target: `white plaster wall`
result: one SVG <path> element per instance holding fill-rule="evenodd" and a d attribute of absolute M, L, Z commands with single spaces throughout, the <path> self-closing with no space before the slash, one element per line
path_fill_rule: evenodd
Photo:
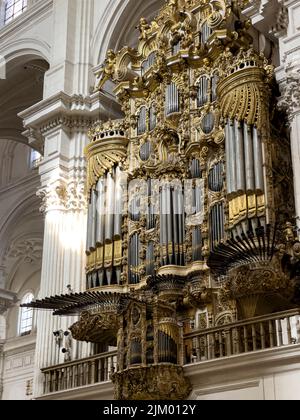
<path fill-rule="evenodd" d="M 201 389 L 196 391 L 197 396 L 197 400 L 300 400 L 300 369 L 296 370 L 291 372 L 280 373 L 268 376 L 262 377 L 252 382 L 248 382 L 230 383 L 230 381 L 216 392 L 217 384 L 210 389 Z"/>
<path fill-rule="evenodd" d="M 26 337 L 24 337 L 23 342 L 19 340 L 17 344 L 15 341 L 9 341 L 4 348 L 4 355 L 3 390 L 2 400 L 27 400 L 32 399 L 32 395 L 26 395 L 27 382 L 33 380 L 34 367 L 35 339 Z"/>
<path fill-rule="evenodd" d="M 193 391 L 190 399 L 199 400 L 300 400 L 300 344 L 288 346 L 281 348 L 277 348 L 215 360 L 187 366 L 185 368 L 185 373 L 190 379 L 193 386 Z"/>

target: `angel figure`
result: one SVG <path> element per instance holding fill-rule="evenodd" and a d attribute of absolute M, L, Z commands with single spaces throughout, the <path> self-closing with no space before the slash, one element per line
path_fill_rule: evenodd
<path fill-rule="evenodd" d="M 140 22 L 137 28 L 138 28 L 141 34 L 139 38 L 140 40 L 144 40 L 148 38 L 147 37 L 148 33 L 151 28 L 151 26 L 150 26 L 145 18 L 141 18 L 140 21 Z"/>
<path fill-rule="evenodd" d="M 116 57 L 116 53 L 112 50 L 108 50 L 106 59 L 101 69 L 98 74 L 99 82 L 97 86 L 97 90 L 101 90 L 104 85 L 113 75 L 115 71 Z"/>

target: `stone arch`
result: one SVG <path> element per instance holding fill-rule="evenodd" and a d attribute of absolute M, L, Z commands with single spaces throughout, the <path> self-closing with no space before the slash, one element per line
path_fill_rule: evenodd
<path fill-rule="evenodd" d="M 108 49 L 120 50 L 125 45 L 134 46 L 138 39 L 138 34 L 136 27 L 138 24 L 141 17 L 151 20 L 165 3 L 164 0 L 114 0 L 109 2 L 95 31 L 92 42 L 93 62 L 96 65 L 104 61 Z"/>
<path fill-rule="evenodd" d="M 51 49 L 50 45 L 46 42 L 39 39 L 29 38 L 24 38 L 22 39 L 16 40 L 5 45 L 1 50 L 1 55 L 3 56 L 7 63 L 15 59 L 25 56 L 32 57 L 32 59 L 42 59 L 50 63 L 51 53 Z"/>

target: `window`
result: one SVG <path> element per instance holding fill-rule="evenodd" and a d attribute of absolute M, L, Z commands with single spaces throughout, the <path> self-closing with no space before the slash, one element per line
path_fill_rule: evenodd
<path fill-rule="evenodd" d="M 28 335 L 31 333 L 33 326 L 33 309 L 31 308 L 22 308 L 20 309 L 19 328 L 19 335 L 22 336 Z M 21 304 L 27 304 L 31 303 L 34 298 L 33 294 L 31 293 L 27 293 L 23 298 L 21 302 Z"/>
<path fill-rule="evenodd" d="M 30 168 L 32 169 L 36 169 L 41 162 L 42 160 L 42 155 L 37 151 L 33 149 L 31 149 L 30 154 Z"/>
<path fill-rule="evenodd" d="M 12 20 L 20 15 L 26 10 L 27 6 L 27 0 L 6 0 L 5 5 L 5 12 L 4 23 L 6 24 L 12 21 Z"/>

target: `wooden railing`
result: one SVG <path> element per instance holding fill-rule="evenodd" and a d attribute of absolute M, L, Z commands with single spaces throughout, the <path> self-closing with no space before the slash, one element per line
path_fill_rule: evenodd
<path fill-rule="evenodd" d="M 300 310 L 291 310 L 283 312 L 254 318 L 200 331 L 195 331 L 184 336 L 185 354 L 185 364 L 194 363 L 246 353 L 300 343 Z"/>
<path fill-rule="evenodd" d="M 43 369 L 42 370 L 44 377 L 44 394 L 52 393 L 81 387 L 98 383 L 110 381 L 111 375 L 116 371 L 117 361 L 117 352 L 104 353 L 96 356 Z"/>

